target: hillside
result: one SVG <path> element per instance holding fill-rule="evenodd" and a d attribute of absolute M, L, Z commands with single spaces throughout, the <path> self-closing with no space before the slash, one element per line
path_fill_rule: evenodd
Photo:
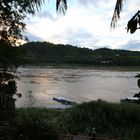
<path fill-rule="evenodd" d="M 17 49 L 20 55 L 20 65 L 38 65 L 57 64 L 78 64 L 97 65 L 107 65 L 126 66 L 140 66 L 140 52 L 138 51 L 118 50 L 114 50 L 106 48 L 102 48 L 94 50 L 93 50 L 86 48 L 79 48 L 74 46 L 68 45 L 60 45 L 62 44 L 56 45 L 51 43 L 45 42 L 31 42 L 18 47 Z"/>
<path fill-rule="evenodd" d="M 94 63 L 95 57 L 94 59 L 93 51 L 89 49 L 84 49 L 68 45 L 55 45 L 50 43 L 44 42 L 30 42 L 32 43 L 25 44 L 22 46 L 20 48 L 21 51 L 24 52 L 25 55 L 23 57 L 25 63 L 34 64 L 46 64 L 50 63 L 57 64 L 61 63 L 68 64 L 90 64 Z"/>

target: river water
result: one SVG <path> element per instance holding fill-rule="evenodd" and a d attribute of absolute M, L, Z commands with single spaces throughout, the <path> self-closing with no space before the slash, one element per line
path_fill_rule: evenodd
<path fill-rule="evenodd" d="M 18 69 L 20 80 L 17 80 L 18 92 L 22 94 L 22 98 L 18 98 L 16 102 L 16 106 L 19 107 L 33 106 L 50 107 L 64 107 L 64 106 L 57 102 L 52 100 L 53 97 L 63 97 L 70 100 L 74 101 L 78 103 L 91 101 L 94 100 L 100 99 L 111 102 L 119 102 L 121 98 L 124 98 L 128 96 L 133 96 L 134 94 L 139 92 L 139 89 L 137 85 L 137 80 L 139 80 L 133 76 L 140 72 L 136 71 L 128 71 L 114 70 L 87 68 L 82 67 L 72 68 L 60 68 L 46 67 L 42 68 L 36 67 L 29 67 L 27 68 L 20 68 Z"/>

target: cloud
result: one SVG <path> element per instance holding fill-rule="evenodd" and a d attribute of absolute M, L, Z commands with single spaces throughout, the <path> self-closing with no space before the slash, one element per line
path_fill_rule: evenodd
<path fill-rule="evenodd" d="M 87 7 L 92 6 L 95 8 L 98 8 L 96 7 L 101 8 L 110 8 L 111 6 L 112 1 L 108 0 L 77 0 L 77 3 L 87 8 Z"/>
<path fill-rule="evenodd" d="M 140 41 L 136 40 L 134 41 L 130 41 L 126 44 L 123 46 L 121 47 L 124 49 L 132 50 L 139 51 L 140 51 Z"/>
<path fill-rule="evenodd" d="M 95 36 L 90 32 L 89 32 L 84 29 L 80 28 L 76 28 L 74 29 L 66 30 L 65 32 L 67 35 L 67 44 L 71 44 L 76 45 L 82 47 L 84 47 L 93 48 L 93 44 L 95 44 L 96 40 L 97 42 L 96 36 Z"/>
<path fill-rule="evenodd" d="M 138 11 L 140 7 L 140 1 L 138 0 L 129 0 L 128 4 L 128 8 L 129 12 L 132 12 L 130 13 Z"/>
<path fill-rule="evenodd" d="M 49 11 L 43 10 L 44 11 L 40 11 L 39 14 L 38 12 L 36 16 L 40 18 L 47 18 L 53 21 L 57 20 L 56 19 L 54 14 Z"/>
<path fill-rule="evenodd" d="M 28 32 L 27 34 L 29 41 L 43 41 L 41 37 L 40 39 L 40 37 Z"/>
<path fill-rule="evenodd" d="M 116 29 L 110 32 L 110 24 L 115 4 L 116 0 L 75 0 L 71 0 L 69 4 L 70 4 L 67 12 L 65 16 L 58 16 L 55 12 L 55 11 L 48 10 L 45 5 L 44 8 L 33 18 L 31 18 L 27 20 L 27 30 L 29 33 L 30 38 L 34 40 L 48 41 L 59 44 L 67 44 L 76 45 L 81 47 L 96 48 L 95 46 L 110 46 L 110 48 L 120 48 L 126 44 L 130 41 L 139 40 L 140 33 L 138 31 L 134 34 L 133 35 L 127 34 L 126 29 L 127 22 L 131 17 L 129 10 L 130 10 L 132 6 L 134 9 L 139 2 L 140 3 L 138 0 L 136 0 L 138 3 L 134 2 L 131 0 L 131 7 L 130 8 L 129 5 L 130 3 L 126 3 L 124 7 L 123 13 L 121 13 L 121 19 L 118 21 Z M 128 7 L 128 11 L 127 10 Z"/>

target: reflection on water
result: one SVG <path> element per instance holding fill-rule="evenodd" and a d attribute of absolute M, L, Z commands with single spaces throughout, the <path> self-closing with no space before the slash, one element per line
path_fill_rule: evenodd
<path fill-rule="evenodd" d="M 33 95 L 31 90 L 29 90 L 25 95 L 26 100 L 25 101 L 25 106 L 32 107 L 34 107 L 36 103 L 36 98 L 34 97 L 34 93 Z"/>
<path fill-rule="evenodd" d="M 79 68 L 75 69 L 67 69 L 45 68 L 38 68 L 32 67 L 34 68 L 20 68 L 17 70 L 21 73 L 20 75 L 20 79 L 18 82 L 18 92 L 22 94 L 22 98 L 17 100 L 17 107 L 26 106 L 56 106 L 60 105 L 60 104 L 52 100 L 53 97 L 63 97 L 71 100 L 77 102 L 82 102 L 100 99 L 113 102 L 119 102 L 120 98 L 124 98 L 127 96 L 133 96 L 136 92 L 137 94 L 139 90 L 136 83 L 137 83 L 137 79 L 133 77 L 137 74 L 136 70 L 135 72 L 123 71 L 119 71 L 103 70 Z"/>

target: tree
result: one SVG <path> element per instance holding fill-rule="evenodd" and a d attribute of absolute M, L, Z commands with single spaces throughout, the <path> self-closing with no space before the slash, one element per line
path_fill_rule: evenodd
<path fill-rule="evenodd" d="M 19 39 L 23 39 L 23 38 L 22 34 L 25 29 L 26 25 L 24 22 L 24 20 L 27 16 L 29 14 L 34 15 L 40 8 L 43 2 L 44 4 L 45 0 L 1 0 L 0 5 L 0 42 L 0 46 L 11 45 L 16 45 L 17 40 Z M 65 0 L 56 0 L 56 7 L 57 11 L 64 12 L 67 7 L 67 1 Z"/>
<path fill-rule="evenodd" d="M 25 29 L 26 25 L 27 24 L 23 21 L 29 14 L 33 15 L 39 10 L 41 6 L 45 1 L 46 0 L 0 0 L 0 46 L 1 50 L 0 55 L 0 109 L 14 109 L 15 107 L 13 96 L 15 94 L 17 94 L 17 88 L 15 80 L 16 77 L 17 79 L 16 72 L 16 71 L 18 59 L 17 55 L 13 47 L 17 45 L 19 39 L 28 39 L 22 35 Z M 57 11 L 64 13 L 67 8 L 67 1 L 65 0 L 56 0 L 56 7 Z"/>
<path fill-rule="evenodd" d="M 41 4 L 46 0 L 0 0 L 0 49 L 1 47 L 0 56 L 0 116 L 2 116 L 0 119 L 0 124 L 1 128 L 0 135 L 0 139 L 11 139 L 12 130 L 15 127 L 11 125 L 11 120 L 13 121 L 14 120 L 15 100 L 12 96 L 16 94 L 21 97 L 21 95 L 22 94 L 17 94 L 17 88 L 15 78 L 17 78 L 16 73 L 18 58 L 19 55 L 17 55 L 15 49 L 13 47 L 17 45 L 17 41 L 24 38 L 22 34 L 25 29 L 26 25 L 24 21 L 28 14 L 34 15 L 36 11 L 38 11 L 41 6 Z M 56 0 L 57 8 L 57 10 L 62 11 L 64 7 L 66 10 L 66 1 L 64 0 Z"/>
<path fill-rule="evenodd" d="M 15 80 L 16 76 L 16 68 L 17 68 L 16 64 L 18 60 L 17 61 L 16 55 L 14 55 L 13 49 L 10 47 L 16 46 L 17 40 L 23 38 L 22 33 L 24 30 L 26 25 L 23 20 L 25 19 L 27 13 L 28 14 L 35 14 L 35 11 L 39 9 L 39 8 L 43 2 L 43 0 L 1 0 L 0 7 L 0 45 L 1 49 L 0 62 L 0 109 L 5 110 L 13 110 L 15 107 L 15 100 L 13 99 L 13 95 L 16 94 L 17 94 L 17 88 Z"/>

